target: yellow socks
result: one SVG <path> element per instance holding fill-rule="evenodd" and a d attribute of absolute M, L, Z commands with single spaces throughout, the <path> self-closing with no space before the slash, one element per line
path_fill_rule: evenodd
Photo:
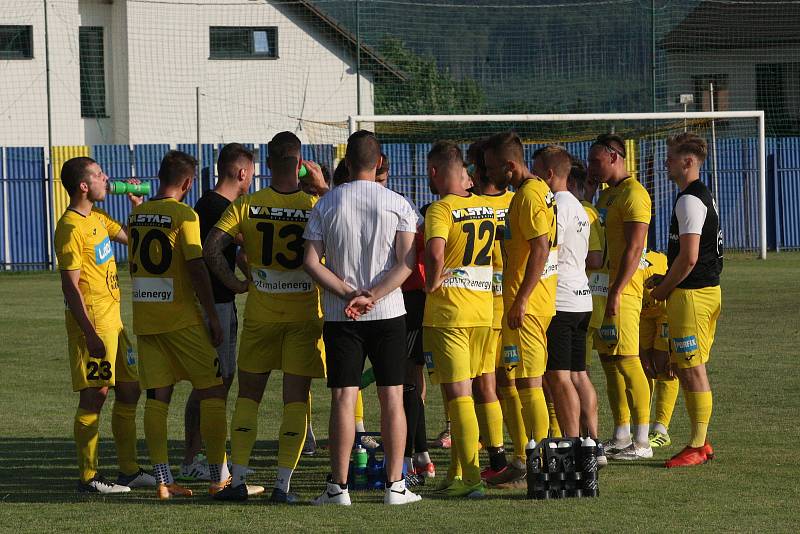
<path fill-rule="evenodd" d="M 356 432 L 365 432 L 364 419 L 364 412 L 363 397 L 361 391 L 359 390 L 357 395 L 354 412 Z"/>
<path fill-rule="evenodd" d="M 527 444 L 524 422 L 522 418 L 520 398 L 515 386 L 499 387 L 501 396 L 500 403 L 502 410 L 502 415 L 508 432 L 513 444 L 515 457 L 525 460 L 525 447 Z"/>
<path fill-rule="evenodd" d="M 207 454 L 209 465 L 215 464 L 220 465 L 226 463 L 227 420 L 226 419 L 226 403 L 224 398 L 209 398 L 200 400 L 200 430 L 206 445 Z"/>
<path fill-rule="evenodd" d="M 279 433 L 278 467 L 288 468 L 294 470 L 297 464 L 302 450 L 306 435 L 306 403 L 295 402 L 284 405 L 282 421 Z"/>
<path fill-rule="evenodd" d="M 546 438 L 549 430 L 549 416 L 546 401 L 542 387 L 528 388 L 518 389 L 519 396 L 521 404 L 521 411 L 526 430 L 526 436 L 534 439 L 537 443 Z"/>
<path fill-rule="evenodd" d="M 675 378 L 670 378 L 664 379 L 660 378 L 656 380 L 655 393 L 655 422 L 662 425 L 667 430 L 670 424 L 676 402 L 679 392 L 679 381 Z"/>
<path fill-rule="evenodd" d="M 87 482 L 94 478 L 97 472 L 98 455 L 99 419 L 99 414 L 78 408 L 74 418 L 74 437 L 76 445 L 80 478 L 82 482 Z"/>
<path fill-rule="evenodd" d="M 258 421 L 257 417 L 259 404 L 255 401 L 244 397 L 239 397 L 236 402 L 235 409 L 232 419 L 231 426 L 231 459 L 233 464 L 248 467 L 251 452 L 257 438 L 258 430 Z"/>
<path fill-rule="evenodd" d="M 470 486 L 481 482 L 478 452 L 478 446 L 479 430 L 472 397 L 464 396 L 453 399 L 448 402 L 452 428 L 452 446 L 456 448 L 457 456 L 460 462 L 463 480 L 466 485 Z"/>
<path fill-rule="evenodd" d="M 138 472 L 139 468 L 137 457 L 137 435 L 135 418 L 137 405 L 123 403 L 115 399 L 112 411 L 112 431 L 116 446 L 119 467 L 121 472 L 126 475 L 131 475 Z"/>
<path fill-rule="evenodd" d="M 634 425 L 645 425 L 649 423 L 650 411 L 650 389 L 646 375 L 645 375 L 640 361 L 638 357 L 624 357 L 616 362 L 619 371 L 623 378 L 627 392 L 630 396 L 632 403 L 631 409 L 632 413 L 632 421 Z"/>
<path fill-rule="evenodd" d="M 691 439 L 689 447 L 700 447 L 704 445 L 707 435 L 707 431 L 711 416 L 713 403 L 711 391 L 698 392 L 684 391 L 685 402 L 692 427 Z"/>
<path fill-rule="evenodd" d="M 167 418 L 169 405 L 163 402 L 153 399 L 148 398 L 145 403 L 144 424 L 145 439 L 147 444 L 151 462 L 153 465 L 160 464 L 168 464 L 167 437 Z"/>
<path fill-rule="evenodd" d="M 549 418 L 549 431 L 550 437 L 557 438 L 562 437 L 562 433 L 558 422 L 554 404 L 553 402 L 546 402 L 547 406 Z"/>
<path fill-rule="evenodd" d="M 503 447 L 503 418 L 501 406 L 499 401 L 495 401 L 490 403 L 476 404 L 476 413 L 481 437 L 485 447 Z"/>
<path fill-rule="evenodd" d="M 624 378 L 618 369 L 615 361 L 600 361 L 606 377 L 608 400 L 616 428 L 630 424 L 630 413 L 626 395 Z"/>

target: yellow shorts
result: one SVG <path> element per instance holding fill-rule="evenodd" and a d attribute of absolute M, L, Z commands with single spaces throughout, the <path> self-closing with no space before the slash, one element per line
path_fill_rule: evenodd
<path fill-rule="evenodd" d="M 136 354 L 124 329 L 120 328 L 97 332 L 104 344 L 106 351 L 105 359 L 94 358 L 90 356 L 87 349 L 85 336 L 72 316 L 67 314 L 67 325 L 68 349 L 73 391 L 80 391 L 87 388 L 115 387 L 116 382 L 138 382 L 138 374 L 136 360 Z"/>
<path fill-rule="evenodd" d="M 547 359 L 547 338 L 546 333 L 552 318 L 532 315 L 525 315 L 521 327 L 515 330 L 509 328 L 505 318 L 503 324 L 502 338 L 503 344 L 503 364 L 510 379 L 521 378 L 534 378 L 543 376 L 546 369 Z"/>
<path fill-rule="evenodd" d="M 423 352 L 429 373 L 434 384 L 456 383 L 476 377 L 482 372 L 488 339 L 491 335 L 493 328 L 487 327 L 444 328 L 434 327 L 423 327 Z"/>
<path fill-rule="evenodd" d="M 138 335 L 140 384 L 143 390 L 170 386 L 182 380 L 188 379 L 195 389 L 205 389 L 222 384 L 222 377 L 218 355 L 211 343 L 207 328 L 202 324 L 196 324 L 177 330 L 160 334 Z"/>
<path fill-rule="evenodd" d="M 662 315 L 657 317 L 645 317 L 641 318 L 639 327 L 640 345 L 640 355 L 651 349 L 658 351 L 665 352 L 669 352 L 669 332 L 666 315 Z"/>
<path fill-rule="evenodd" d="M 667 315 L 669 324 L 670 346 L 670 361 L 679 368 L 689 368 L 701 365 L 708 362 L 715 335 L 717 321 L 721 311 L 721 290 L 719 286 L 697 289 L 684 289 L 676 288 L 667 299 Z"/>
<path fill-rule="evenodd" d="M 301 322 L 270 323 L 245 320 L 241 336 L 238 358 L 238 369 L 251 373 L 265 373 L 277 370 L 300 376 L 315 378 L 323 378 L 327 375 L 322 337 L 322 320 L 315 319 Z"/>
<path fill-rule="evenodd" d="M 634 356 L 639 355 L 639 326 L 641 311 L 641 296 L 622 294 L 618 314 L 612 317 L 604 317 L 601 325 L 595 334 L 595 347 L 598 353 L 605 355 Z"/>
<path fill-rule="evenodd" d="M 486 346 L 484 350 L 484 355 L 481 370 L 479 374 L 486 374 L 495 373 L 496 369 L 502 368 L 502 330 L 499 328 L 492 328 L 488 336 Z"/>

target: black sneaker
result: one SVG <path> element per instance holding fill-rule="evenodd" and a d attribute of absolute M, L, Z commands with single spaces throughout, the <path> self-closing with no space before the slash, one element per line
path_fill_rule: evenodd
<path fill-rule="evenodd" d="M 218 491 L 213 495 L 213 499 L 223 501 L 229 501 L 240 502 L 248 500 L 248 490 L 246 484 L 240 484 L 236 486 L 229 484 L 222 489 Z"/>
<path fill-rule="evenodd" d="M 292 505 L 300 503 L 300 497 L 296 494 L 290 492 L 288 493 L 278 488 L 274 488 L 269 499 L 269 503 L 280 504 L 287 504 Z"/>
<path fill-rule="evenodd" d="M 127 486 L 131 488 L 144 487 L 156 487 L 157 484 L 155 478 L 140 468 L 138 472 L 131 475 L 124 475 L 123 473 L 119 473 L 117 481 L 117 485 Z"/>
<path fill-rule="evenodd" d="M 98 472 L 93 479 L 85 483 L 81 481 L 78 482 L 77 491 L 81 493 L 108 494 L 114 494 L 130 492 L 131 491 L 130 487 L 113 483 L 105 479 Z"/>
<path fill-rule="evenodd" d="M 404 477 L 405 479 L 406 487 L 414 487 L 421 486 L 425 484 L 425 477 L 412 473 L 407 473 Z"/>

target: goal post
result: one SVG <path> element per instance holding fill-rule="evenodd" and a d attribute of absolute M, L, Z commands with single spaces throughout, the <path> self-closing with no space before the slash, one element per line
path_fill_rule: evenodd
<path fill-rule="evenodd" d="M 474 140 L 494 132 L 508 129 L 508 125 L 525 125 L 553 123 L 607 124 L 606 132 L 613 131 L 615 124 L 643 123 L 642 127 L 637 129 L 635 138 L 641 139 L 663 137 L 666 132 L 675 132 L 688 129 L 705 133 L 704 125 L 713 124 L 717 121 L 735 121 L 745 124 L 749 121 L 753 125 L 733 130 L 729 137 L 743 136 L 756 142 L 756 159 L 753 170 L 757 175 L 757 201 L 754 206 L 745 205 L 744 210 L 757 212 L 757 248 L 759 258 L 766 259 L 767 250 L 766 191 L 766 135 L 764 110 L 752 111 L 674 112 L 559 114 L 460 115 L 350 115 L 347 122 L 349 132 L 352 133 L 361 127 L 374 128 L 383 139 L 383 133 L 392 131 L 389 125 L 411 124 L 448 125 L 454 134 L 449 137 L 464 141 Z M 429 132 L 436 132 L 437 136 L 430 136 L 427 143 L 443 137 L 449 128 L 431 128 Z M 552 128 L 541 138 L 554 143 L 562 142 Z M 716 155 L 718 138 L 704 135 L 711 149 Z M 571 132 L 566 136 L 566 129 L 563 141 L 587 139 Z M 484 128 L 462 129 L 453 125 L 484 124 Z M 494 123 L 499 126 L 493 130 L 487 123 Z M 655 159 L 656 149 L 652 148 L 651 158 Z M 593 129 L 599 134 L 603 129 L 599 126 Z M 531 144 L 543 142 L 536 137 Z M 720 193 L 712 189 L 715 198 Z M 619 132 L 627 139 L 624 130 Z M 407 128 L 403 131 L 407 134 L 411 130 Z"/>

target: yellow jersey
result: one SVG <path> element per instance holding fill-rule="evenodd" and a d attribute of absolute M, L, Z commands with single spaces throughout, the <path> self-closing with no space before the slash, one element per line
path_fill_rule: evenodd
<path fill-rule="evenodd" d="M 59 270 L 63 271 L 80 270 L 79 282 L 78 286 L 84 300 L 89 320 L 97 331 L 117 329 L 122 325 L 120 313 L 120 295 L 117 268 L 111 243 L 111 237 L 116 237 L 122 226 L 101 209 L 93 208 L 89 215 L 85 216 L 74 210 L 68 208 L 56 224 L 54 243 Z M 66 314 L 72 313 L 68 308 Z"/>
<path fill-rule="evenodd" d="M 597 204 L 597 209 L 605 227 L 606 243 L 606 257 L 608 262 L 609 276 L 609 287 L 614 283 L 625 248 L 624 223 L 633 222 L 649 224 L 651 219 L 651 199 L 646 189 L 635 179 L 630 176 L 617 185 L 607 187 L 601 191 Z M 637 296 L 641 299 L 643 287 L 641 274 L 638 270 L 621 293 Z M 642 261 L 646 252 L 647 234 L 644 235 Z"/>
<path fill-rule="evenodd" d="M 642 277 L 645 282 L 652 276 L 657 275 L 664 276 L 667 271 L 667 257 L 665 254 L 649 250 L 645 256 L 644 263 L 645 267 L 642 272 Z M 661 302 L 653 300 L 650 296 L 650 289 L 643 287 L 643 293 L 641 317 L 648 318 L 656 318 L 666 314 L 666 302 Z"/>
<path fill-rule="evenodd" d="M 447 195 L 431 204 L 425 213 L 425 241 L 435 238 L 445 239 L 444 264 L 444 281 L 441 287 L 426 297 L 423 326 L 464 328 L 469 327 L 491 327 L 493 320 L 493 296 L 492 285 L 494 245 L 496 228 L 495 213 L 485 197 L 470 194 L 466 197 Z"/>
<path fill-rule="evenodd" d="M 134 332 L 138 335 L 146 335 L 170 332 L 202 323 L 202 315 L 190 277 L 187 265 L 188 260 L 202 259 L 202 248 L 198 215 L 190 206 L 171 198 L 146 201 L 133 209 L 128 219 L 129 235 L 129 264 L 132 281 L 133 321 Z"/>
<path fill-rule="evenodd" d="M 502 327 L 503 307 L 502 291 L 503 275 L 502 241 L 504 237 L 505 227 L 505 220 L 511 200 L 515 194 L 510 191 L 506 191 L 499 194 L 482 196 L 487 204 L 494 209 L 495 214 L 496 228 L 492 262 L 493 270 L 492 286 L 494 298 L 493 299 L 493 329 L 499 329 Z"/>
<path fill-rule="evenodd" d="M 592 296 L 593 305 L 592 318 L 590 322 L 590 327 L 599 327 L 604 315 L 608 292 L 608 276 L 607 259 L 604 255 L 602 268 L 593 270 L 587 270 L 587 275 Z M 580 201 L 588 216 L 590 224 L 589 251 L 594 252 L 599 251 L 605 253 L 606 249 L 605 244 L 605 228 L 597 210 L 589 201 Z"/>
<path fill-rule="evenodd" d="M 218 221 L 215 227 L 233 236 L 241 232 L 252 278 L 248 294 L 245 311 L 245 319 L 266 323 L 304 321 L 321 318 L 319 289 L 303 268 L 304 243 L 303 234 L 312 209 L 318 198 L 303 192 L 281 193 L 269 187 L 251 194 L 242 196 L 232 203 Z"/>
<path fill-rule="evenodd" d="M 527 306 L 526 314 L 544 317 L 552 317 L 555 313 L 555 305 L 558 263 L 558 240 L 556 220 L 556 206 L 555 197 L 545 182 L 537 177 L 523 181 L 511 201 L 506 217 L 504 239 L 502 243 L 504 254 L 503 294 L 505 310 L 509 309 L 521 285 L 530 253 L 530 240 L 544 235 L 548 236 L 550 252 L 539 282 L 531 294 Z"/>

